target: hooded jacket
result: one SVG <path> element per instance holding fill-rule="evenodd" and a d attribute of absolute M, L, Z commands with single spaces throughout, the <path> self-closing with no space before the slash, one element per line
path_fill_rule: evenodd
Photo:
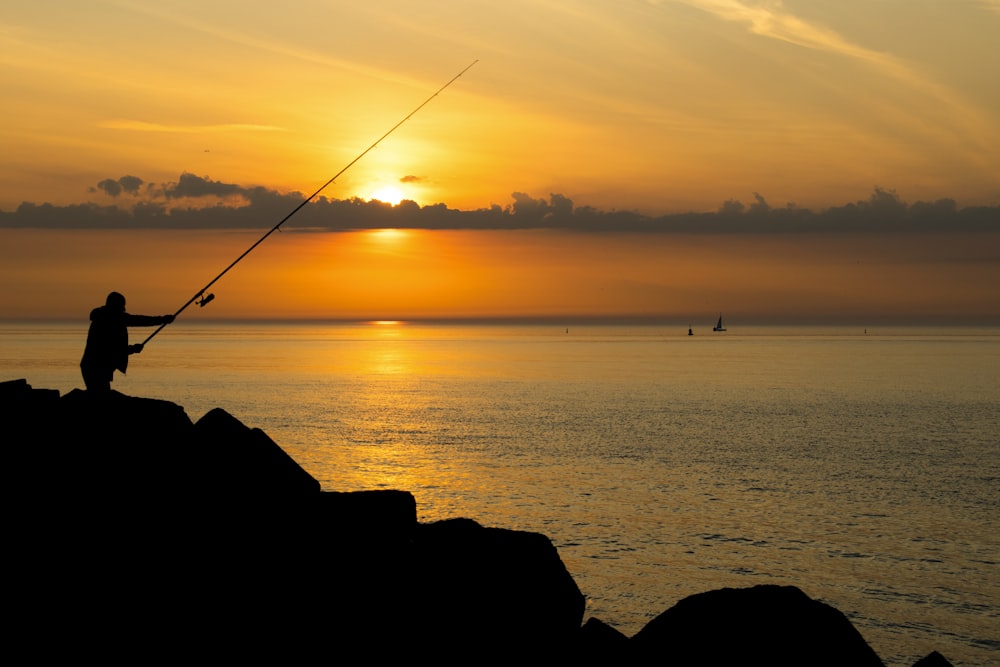
<path fill-rule="evenodd" d="M 107 371 L 109 375 L 115 370 L 126 373 L 129 354 L 128 334 L 127 327 L 132 326 L 156 326 L 165 321 L 163 317 L 135 315 L 105 305 L 93 309 L 90 314 L 91 323 L 89 328 L 85 350 L 80 366 Z"/>

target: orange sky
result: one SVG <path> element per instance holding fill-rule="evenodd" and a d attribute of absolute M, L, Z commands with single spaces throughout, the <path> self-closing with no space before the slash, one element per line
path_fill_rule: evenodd
<path fill-rule="evenodd" d="M 467 210 L 510 205 L 515 191 L 539 198 L 565 194 L 578 206 L 650 214 L 716 210 L 729 199 L 751 202 L 758 192 L 776 209 L 791 203 L 816 210 L 865 199 L 876 188 L 888 188 L 908 202 L 954 198 L 959 207 L 1000 204 L 1000 0 L 844 0 L 832 4 L 798 0 L 524 0 L 349 3 L 329 0 L 249 1 L 54 0 L 0 4 L 0 212 L 12 212 L 23 202 L 130 206 L 147 201 L 176 206 L 162 187 L 187 174 L 242 188 L 311 193 L 470 62 L 479 63 L 329 186 L 323 196 L 413 200 Z M 712 318 L 719 310 L 748 318 L 997 317 L 995 235 L 941 237 L 856 235 L 807 237 L 574 235 L 539 231 L 514 233 L 282 234 L 248 259 L 216 289 L 218 300 L 196 316 L 382 318 L 497 316 L 641 315 Z M 172 312 L 260 235 L 201 230 L 196 233 L 1 230 L 0 316 L 78 318 L 112 289 L 125 290 L 135 311 Z M 143 188 L 118 196 L 97 184 L 131 176 Z"/>
<path fill-rule="evenodd" d="M 543 230 L 510 232 L 381 230 L 347 233 L 282 231 L 244 260 L 211 289 L 217 298 L 204 309 L 192 306 L 181 316 L 188 321 L 223 318 L 402 319 L 489 317 L 543 317 L 556 320 L 583 315 L 646 317 L 680 325 L 711 323 L 721 310 L 731 322 L 849 322 L 863 325 L 899 321 L 996 324 L 1000 306 L 1000 266 L 994 257 L 1000 234 L 933 235 L 728 235 L 592 234 Z M 0 249 L 0 284 L 18 286 L 0 293 L 0 310 L 6 319 L 85 319 L 111 289 L 126 293 L 132 313 L 154 314 L 172 313 L 260 236 L 258 232 L 198 232 L 196 244 L 188 231 L 114 231 L 2 230 L 4 242 Z"/>
<path fill-rule="evenodd" d="M 997 0 L 843 0 L 832 4 L 795 0 L 553 0 L 378 2 L 295 0 L 286 3 L 123 0 L 54 1 L 0 5 L 0 146 L 0 210 L 11 210 L 23 201 L 65 204 L 108 197 L 89 191 L 102 179 L 132 175 L 161 184 L 188 172 L 226 182 L 311 192 L 469 62 L 480 60 L 471 71 L 341 179 L 328 195 L 370 197 L 389 186 L 424 205 L 440 202 L 462 209 L 508 204 L 515 190 L 540 198 L 557 191 L 581 205 L 659 213 L 716 209 L 724 200 L 762 193 L 771 203 L 823 207 L 863 198 L 875 186 L 895 189 L 908 201 L 953 197 L 963 205 L 1000 205 L 1000 4 Z"/>

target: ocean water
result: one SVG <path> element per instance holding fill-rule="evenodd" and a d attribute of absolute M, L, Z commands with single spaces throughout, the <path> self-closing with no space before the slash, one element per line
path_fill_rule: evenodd
<path fill-rule="evenodd" d="M 687 595 L 725 586 L 793 584 L 844 612 L 888 665 L 908 665 L 935 649 L 957 665 L 1000 664 L 1000 329 L 894 327 L 882 329 L 845 328 L 733 327 L 726 334 L 677 326 L 422 325 L 407 323 L 315 324 L 189 324 L 179 321 L 158 335 L 113 386 L 124 393 L 175 401 L 194 419 L 220 406 L 250 426 L 261 427 L 329 490 L 396 488 L 414 492 L 422 522 L 465 515 L 489 526 L 536 531 L 550 536 L 588 601 L 587 612 L 629 634 Z M 82 386 L 78 370 L 87 324 L 0 324 L 0 379 L 26 378 L 33 386 L 68 390 Z"/>

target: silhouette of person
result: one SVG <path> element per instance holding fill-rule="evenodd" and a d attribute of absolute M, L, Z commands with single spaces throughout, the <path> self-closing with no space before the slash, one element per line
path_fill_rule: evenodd
<path fill-rule="evenodd" d="M 126 301 L 124 296 L 117 292 L 111 292 L 107 297 L 105 305 L 92 310 L 90 314 L 91 323 L 89 328 L 85 350 L 80 364 L 83 377 L 87 390 L 95 392 L 109 392 L 115 369 L 125 374 L 127 368 L 129 355 L 141 352 L 143 348 L 142 344 L 129 345 L 127 328 L 131 326 L 153 326 L 172 323 L 174 319 L 174 315 L 156 316 L 133 315 L 125 312 Z"/>

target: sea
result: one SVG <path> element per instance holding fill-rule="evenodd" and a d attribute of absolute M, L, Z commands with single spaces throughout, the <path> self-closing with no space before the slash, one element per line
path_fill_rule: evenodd
<path fill-rule="evenodd" d="M 955 665 L 1000 665 L 1000 328 L 908 326 L 728 326 L 726 333 L 674 324 L 543 324 L 371 322 L 189 323 L 180 320 L 155 336 L 112 386 L 125 394 L 174 401 L 195 421 L 216 406 L 265 431 L 328 490 L 401 489 L 414 493 L 420 522 L 467 516 L 485 525 L 543 533 L 551 539 L 587 600 L 585 618 L 596 617 L 630 636 L 684 597 L 717 588 L 789 584 L 843 612 L 888 665 L 908 666 L 936 649 Z M 24 378 L 34 387 L 67 391 L 83 387 L 78 368 L 87 323 L 0 323 L 0 380 Z M 131 342 L 143 341 L 145 331 L 136 329 Z"/>

